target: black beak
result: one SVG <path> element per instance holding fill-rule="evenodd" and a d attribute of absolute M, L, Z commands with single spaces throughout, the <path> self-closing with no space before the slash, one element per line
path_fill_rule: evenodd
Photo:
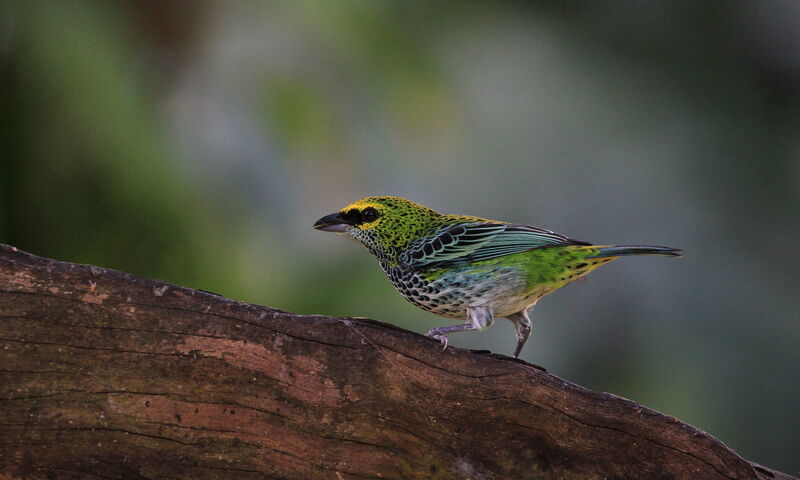
<path fill-rule="evenodd" d="M 316 229 L 324 231 L 341 233 L 346 231 L 353 223 L 347 220 L 338 212 L 323 217 L 316 222 L 313 227 Z"/>

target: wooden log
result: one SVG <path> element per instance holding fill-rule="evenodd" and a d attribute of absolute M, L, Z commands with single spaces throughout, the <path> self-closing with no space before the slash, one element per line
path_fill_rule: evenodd
<path fill-rule="evenodd" d="M 586 390 L 516 359 L 450 347 L 444 353 L 437 341 L 370 319 L 298 315 L 98 267 L 66 263 L 37 257 L 0 244 L 0 479 L 106 478 L 143 479 L 640 479 L 789 479 L 793 477 L 748 462 L 710 435 L 680 421 L 614 395 Z"/>

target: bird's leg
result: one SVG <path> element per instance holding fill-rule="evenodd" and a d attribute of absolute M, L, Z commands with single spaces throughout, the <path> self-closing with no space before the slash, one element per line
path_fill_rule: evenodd
<path fill-rule="evenodd" d="M 489 328 L 492 324 L 494 320 L 491 307 L 487 306 L 467 306 L 467 319 L 466 323 L 458 325 L 438 327 L 430 330 L 425 335 L 437 339 L 443 344 L 443 351 L 448 346 L 448 339 L 446 335 L 457 332 L 466 331 L 483 331 Z"/>
<path fill-rule="evenodd" d="M 517 359 L 531 333 L 532 327 L 532 323 L 528 315 L 528 310 L 526 309 L 506 317 L 514 324 L 517 341 L 517 345 L 513 357 Z"/>
<path fill-rule="evenodd" d="M 463 331 L 475 330 L 474 326 L 470 324 L 460 324 L 460 325 L 437 327 L 430 330 L 425 334 L 441 342 L 443 346 L 442 350 L 444 351 L 447 347 L 448 343 L 448 339 L 447 334 Z"/>

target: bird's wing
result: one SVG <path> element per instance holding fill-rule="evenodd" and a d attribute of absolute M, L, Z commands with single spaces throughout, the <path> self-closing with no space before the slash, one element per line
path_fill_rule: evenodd
<path fill-rule="evenodd" d="M 479 261 L 522 252 L 536 248 L 557 245 L 588 245 L 588 243 L 575 240 L 548 230 L 528 226 L 499 223 L 468 222 L 444 227 L 431 237 L 423 238 L 412 243 L 399 257 L 401 263 L 412 268 L 435 268 L 453 267 Z"/>

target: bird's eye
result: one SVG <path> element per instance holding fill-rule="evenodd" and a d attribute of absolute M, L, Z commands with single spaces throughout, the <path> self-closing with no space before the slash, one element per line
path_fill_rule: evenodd
<path fill-rule="evenodd" d="M 379 212 L 375 208 L 371 207 L 367 207 L 367 208 L 363 210 L 362 215 L 364 222 L 370 223 L 376 220 L 379 216 Z"/>

